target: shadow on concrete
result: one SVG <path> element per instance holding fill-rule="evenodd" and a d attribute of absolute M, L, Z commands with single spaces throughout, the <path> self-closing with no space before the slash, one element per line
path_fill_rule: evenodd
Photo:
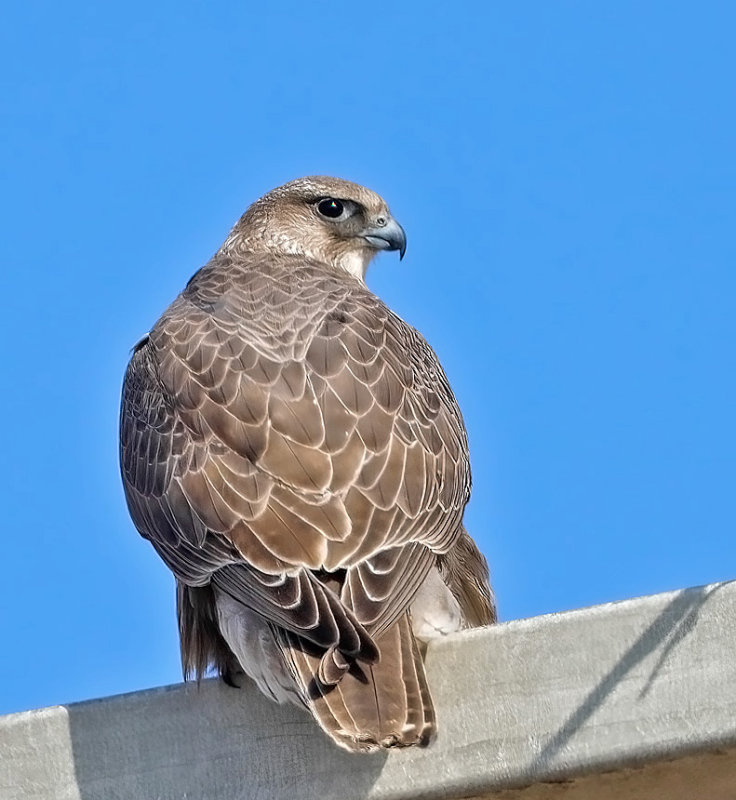
<path fill-rule="evenodd" d="M 695 628 L 701 609 L 712 596 L 726 584 L 681 590 L 624 654 L 609 672 L 590 693 L 533 761 L 531 768 L 534 774 L 548 767 L 556 756 L 634 667 L 660 647 L 662 651 L 653 669 L 639 695 L 639 700 L 647 695 L 656 681 L 668 658 L 676 648 Z"/>
<path fill-rule="evenodd" d="M 210 679 L 200 684 L 182 685 L 68 706 L 68 713 L 76 776 L 82 800 L 216 800 L 295 800 L 327 800 L 367 795 L 384 767 L 386 753 L 357 757 L 337 748 L 319 729 L 310 716 L 295 708 L 281 707 L 265 699 L 252 685 L 237 691 Z"/>

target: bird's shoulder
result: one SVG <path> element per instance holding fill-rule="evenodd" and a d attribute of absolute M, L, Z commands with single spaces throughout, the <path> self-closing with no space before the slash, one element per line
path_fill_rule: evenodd
<path fill-rule="evenodd" d="M 426 541 L 444 549 L 467 499 L 470 480 L 466 437 L 461 415 L 437 358 L 425 340 L 366 288 L 349 278 L 342 281 L 304 263 L 298 280 L 289 278 L 271 264 L 255 265 L 250 276 L 226 279 L 206 271 L 196 277 L 161 318 L 131 360 L 123 404 L 123 467 L 131 506 L 140 529 L 159 542 L 167 538 L 172 513 L 181 538 L 202 541 L 204 528 L 237 544 L 260 569 L 272 569 L 275 552 L 280 562 L 315 567 L 359 561 L 387 543 L 397 544 L 413 540 L 418 518 L 427 519 Z M 148 520 L 161 503 L 155 526 Z M 197 519 L 203 530 L 188 531 Z"/>
<path fill-rule="evenodd" d="M 434 381 L 439 364 L 433 351 L 418 332 L 393 312 L 357 278 L 297 256 L 268 257 L 252 254 L 235 259 L 218 255 L 192 277 L 186 287 L 162 315 L 151 330 L 147 342 L 154 357 L 160 359 L 173 352 L 196 369 L 207 351 L 236 356 L 252 351 L 262 358 L 282 362 L 320 360 L 331 349 L 363 362 L 373 360 L 377 352 L 391 361 L 398 372 L 428 372 L 430 380 Z"/>

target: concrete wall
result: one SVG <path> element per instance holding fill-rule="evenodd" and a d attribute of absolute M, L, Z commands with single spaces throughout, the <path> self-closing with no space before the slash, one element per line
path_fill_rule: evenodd
<path fill-rule="evenodd" d="M 0 799 L 5 800 L 160 800 L 237 799 L 298 800 L 433 798 L 622 798 L 723 800 L 736 798 L 736 583 L 725 583 L 515 622 L 448 638 L 430 646 L 427 658 L 429 678 L 438 709 L 440 734 L 431 748 L 365 756 L 348 755 L 332 746 L 306 714 L 269 703 L 253 689 L 236 690 L 212 681 L 33 711 L 0 718 Z"/>

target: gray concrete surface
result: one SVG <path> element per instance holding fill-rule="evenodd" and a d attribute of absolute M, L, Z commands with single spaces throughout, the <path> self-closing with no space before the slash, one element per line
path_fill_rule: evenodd
<path fill-rule="evenodd" d="M 515 622 L 451 637 L 431 645 L 427 656 L 428 674 L 438 709 L 440 734 L 431 748 L 365 756 L 350 755 L 334 748 L 305 713 L 269 703 L 253 689 L 235 690 L 211 681 L 0 717 L 0 799 L 5 800 L 254 800 L 306 800 L 492 797 L 519 800 L 646 798 L 729 800 L 736 797 L 736 583 L 725 583 Z"/>

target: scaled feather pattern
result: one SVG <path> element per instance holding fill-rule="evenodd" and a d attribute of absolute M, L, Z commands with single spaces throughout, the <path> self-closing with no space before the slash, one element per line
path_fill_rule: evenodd
<path fill-rule="evenodd" d="M 461 523 L 471 484 L 467 439 L 461 413 L 438 358 L 420 334 L 387 308 L 364 284 L 365 269 L 379 249 L 405 251 L 405 234 L 380 197 L 364 187 L 335 178 L 315 177 L 296 180 L 265 195 L 248 209 L 209 263 L 197 272 L 133 352 L 124 380 L 120 430 L 121 472 L 131 519 L 176 576 L 183 669 L 198 678 L 213 668 L 234 684 L 244 672 L 271 698 L 307 708 L 334 742 L 353 752 L 429 743 L 437 727 L 419 645 L 430 637 L 496 620 L 486 563 Z"/>

